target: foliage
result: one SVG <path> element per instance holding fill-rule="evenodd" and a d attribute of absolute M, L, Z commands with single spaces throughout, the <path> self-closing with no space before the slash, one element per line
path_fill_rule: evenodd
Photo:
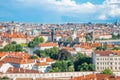
<path fill-rule="evenodd" d="M 28 43 L 28 47 L 33 48 L 37 45 L 44 42 L 44 38 L 42 37 L 35 37 L 33 40 Z"/>
<path fill-rule="evenodd" d="M 80 71 L 93 71 L 94 69 L 94 65 L 93 64 L 89 64 L 85 62 L 83 63 L 81 63 L 83 64 L 78 66 L 78 67 Z"/>
<path fill-rule="evenodd" d="M 75 56 L 74 57 L 73 62 L 74 60 L 74 65 L 75 71 L 94 71 L 94 65 L 92 63 L 92 58 L 88 57 L 87 56 L 80 53 L 79 53 Z M 77 60 L 77 58 L 78 58 L 78 59 Z"/>
<path fill-rule="evenodd" d="M 14 42 L 11 42 L 11 44 L 17 44 L 16 41 L 12 41 Z"/>
<path fill-rule="evenodd" d="M 3 49 L 3 51 L 11 51 L 16 52 L 20 52 L 24 51 L 23 47 L 21 45 L 17 44 L 10 44 L 6 45 Z"/>
<path fill-rule="evenodd" d="M 120 50 L 120 48 L 119 47 L 115 47 L 111 50 Z"/>
<path fill-rule="evenodd" d="M 57 56 L 57 59 L 60 60 L 70 60 L 72 57 L 71 53 L 63 49 L 61 50 L 60 50 Z"/>
<path fill-rule="evenodd" d="M 73 64 L 69 65 L 69 61 L 67 61 L 61 60 L 63 61 L 58 61 L 55 63 L 51 65 L 51 70 L 50 68 L 49 72 L 66 72 L 70 71 L 70 72 L 74 71 L 73 65 L 71 65 Z"/>
<path fill-rule="evenodd" d="M 118 39 L 118 35 L 112 34 L 112 39 Z"/>
<path fill-rule="evenodd" d="M 52 48 L 43 50 L 35 50 L 34 53 L 35 54 L 40 57 L 50 57 L 54 59 L 57 59 L 57 55 L 59 51 L 59 48 L 55 47 Z"/>
<path fill-rule="evenodd" d="M 108 68 L 106 68 L 103 72 L 102 70 L 102 74 L 107 74 L 112 75 L 114 73 Z"/>
<path fill-rule="evenodd" d="M 36 44 L 35 43 L 34 41 L 30 41 L 28 44 L 28 47 L 33 48 L 34 48 Z"/>
<path fill-rule="evenodd" d="M 86 35 L 86 39 L 87 41 L 91 41 L 92 39 L 93 38 L 89 35 Z"/>
<path fill-rule="evenodd" d="M 8 80 L 10 79 L 6 76 L 5 76 L 1 78 L 0 79 L 1 80 Z"/>
<path fill-rule="evenodd" d="M 35 50 L 33 53 L 40 57 L 47 57 L 45 51 L 43 50 Z"/>
<path fill-rule="evenodd" d="M 27 43 L 26 43 L 19 44 L 23 47 L 28 47 L 28 44 Z"/>
<path fill-rule="evenodd" d="M 29 59 L 37 59 L 37 56 L 32 55 L 32 57 L 31 55 Z"/>
<path fill-rule="evenodd" d="M 99 46 L 100 47 L 96 47 L 96 50 L 107 50 L 107 47 Z"/>

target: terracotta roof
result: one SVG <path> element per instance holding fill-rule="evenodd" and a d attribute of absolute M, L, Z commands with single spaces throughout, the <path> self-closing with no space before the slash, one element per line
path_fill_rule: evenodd
<path fill-rule="evenodd" d="M 48 65 L 47 62 L 39 62 L 41 63 L 37 63 L 33 66 L 47 66 Z"/>
<path fill-rule="evenodd" d="M 23 52 L 10 52 L 8 56 L 13 57 L 15 57 L 27 59 L 31 56 L 27 53 Z"/>
<path fill-rule="evenodd" d="M 54 62 L 54 60 L 50 58 L 46 58 L 46 62 Z"/>
<path fill-rule="evenodd" d="M 74 47 L 87 49 L 92 49 L 90 45 L 91 44 L 84 42 L 86 43 L 76 44 L 75 43 Z"/>
<path fill-rule="evenodd" d="M 100 54 L 102 56 L 109 56 L 109 54 L 115 54 L 119 56 L 120 56 L 120 50 L 107 50 L 105 51 L 97 50 L 93 52 L 96 54 Z"/>
<path fill-rule="evenodd" d="M 104 80 L 102 79 L 107 80 L 107 79 L 110 80 L 115 80 L 115 78 L 114 76 L 105 74 L 96 74 L 97 80 Z M 120 78 L 116 77 L 118 78 L 116 80 L 120 80 Z"/>
<path fill-rule="evenodd" d="M 31 78 L 16 78 L 16 80 L 34 80 Z"/>
<path fill-rule="evenodd" d="M 38 44 L 38 46 L 43 47 L 53 46 L 57 46 L 57 44 L 53 42 L 48 42 L 50 43 L 44 43 Z"/>
<path fill-rule="evenodd" d="M 1 60 L 6 63 L 21 64 L 25 64 L 34 63 L 34 60 L 28 59 L 19 58 L 15 57 L 5 57 L 5 58 Z"/>
<path fill-rule="evenodd" d="M 98 54 L 102 56 L 109 56 L 109 54 L 112 54 L 112 51 L 108 50 L 104 51 L 99 50 L 101 51 L 97 50 L 93 52 L 96 54 Z"/>
<path fill-rule="evenodd" d="M 73 48 L 69 47 L 63 47 L 64 50 L 69 51 L 75 51 Z"/>
<path fill-rule="evenodd" d="M 0 61 L 0 68 L 4 63 L 5 62 Z"/>
<path fill-rule="evenodd" d="M 11 33 L 5 33 L 2 35 L 0 35 L 6 38 L 26 38 L 27 36 L 25 34 L 13 32 L 14 33 L 9 34 Z"/>
<path fill-rule="evenodd" d="M 96 78 L 96 74 L 88 74 L 90 75 L 78 76 L 80 77 L 75 77 L 72 79 L 69 80 L 88 80 L 95 79 Z"/>
<path fill-rule="evenodd" d="M 113 53 L 117 53 L 118 56 L 120 56 L 120 50 L 112 50 Z"/>
<path fill-rule="evenodd" d="M 75 77 L 69 80 L 95 80 L 93 79 L 97 80 L 120 80 L 120 76 L 116 76 L 116 79 L 115 78 L 113 75 L 101 74 L 88 74 L 90 75 L 78 76 L 80 77 Z"/>
<path fill-rule="evenodd" d="M 10 53 L 7 52 L 0 52 L 0 58 Z"/>
<path fill-rule="evenodd" d="M 115 47 L 111 44 L 107 44 L 107 48 L 112 48 Z"/>
<path fill-rule="evenodd" d="M 96 47 L 101 46 L 101 44 L 97 42 L 91 44 L 92 47 Z"/>
<path fill-rule="evenodd" d="M 10 67 L 7 71 L 7 73 L 38 73 L 40 72 L 35 70 L 31 70 L 20 68 Z"/>

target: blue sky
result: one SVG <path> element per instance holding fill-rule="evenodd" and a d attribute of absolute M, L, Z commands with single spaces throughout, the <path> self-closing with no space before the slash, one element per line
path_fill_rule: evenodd
<path fill-rule="evenodd" d="M 116 19 L 120 19 L 120 4 L 116 4 L 116 3 L 120 3 L 120 0 L 110 0 L 112 1 L 106 0 L 0 0 L 0 21 L 10 21 L 25 22 L 42 23 L 65 23 L 70 22 L 77 23 L 94 22 L 114 22 Z"/>

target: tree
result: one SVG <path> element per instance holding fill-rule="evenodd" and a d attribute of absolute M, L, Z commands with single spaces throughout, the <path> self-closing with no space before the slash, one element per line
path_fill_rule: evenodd
<path fill-rule="evenodd" d="M 3 50 L 5 51 L 9 51 L 18 52 L 24 51 L 22 46 L 18 44 L 9 44 L 5 46 Z"/>
<path fill-rule="evenodd" d="M 44 38 L 42 37 L 36 37 L 32 40 L 37 44 L 42 43 L 44 42 Z"/>
<path fill-rule="evenodd" d="M 35 37 L 33 40 L 28 43 L 28 47 L 33 48 L 37 45 L 44 42 L 44 38 L 42 37 Z"/>
<path fill-rule="evenodd" d="M 106 68 L 103 72 L 102 70 L 102 74 L 107 74 L 112 75 L 114 73 L 108 68 Z"/>
<path fill-rule="evenodd" d="M 68 72 L 74 72 L 74 66 L 69 66 L 68 68 Z"/>
<path fill-rule="evenodd" d="M 115 47 L 111 50 L 120 50 L 120 48 L 119 47 Z"/>
<path fill-rule="evenodd" d="M 34 53 L 40 57 L 49 57 L 55 59 L 57 59 L 58 51 L 59 53 L 59 48 L 55 47 L 52 48 L 43 50 L 35 50 Z"/>
<path fill-rule="evenodd" d="M 58 60 L 68 60 L 72 58 L 72 57 L 71 53 L 63 49 L 61 50 L 60 50 L 57 56 L 58 58 Z"/>
<path fill-rule="evenodd" d="M 86 40 L 88 41 L 92 40 L 92 37 L 90 35 L 86 35 Z"/>
<path fill-rule="evenodd" d="M 83 64 L 78 66 L 78 67 L 80 71 L 88 71 L 89 66 L 88 65 L 85 61 L 84 63 L 81 63 Z"/>
<path fill-rule="evenodd" d="M 32 41 L 31 40 L 28 44 L 28 47 L 33 48 L 35 47 L 35 43 Z"/>
<path fill-rule="evenodd" d="M 94 67 L 92 63 L 92 58 L 88 57 L 87 56 L 80 53 L 79 52 L 74 62 L 74 65 L 75 71 L 93 71 Z"/>
<path fill-rule="evenodd" d="M 60 72 L 60 69 L 57 67 L 50 69 L 49 72 Z"/>
<path fill-rule="evenodd" d="M 17 44 L 16 41 L 12 41 L 14 42 L 11 42 L 11 44 Z"/>
<path fill-rule="evenodd" d="M 107 47 L 103 46 L 105 47 L 102 46 L 98 46 L 100 47 L 96 47 L 96 50 L 107 50 Z"/>
<path fill-rule="evenodd" d="M 74 71 L 73 65 L 68 65 L 69 61 L 61 60 L 63 61 L 58 61 L 55 63 L 51 65 L 51 70 L 50 68 L 49 72 L 63 72 Z"/>
<path fill-rule="evenodd" d="M 29 59 L 37 59 L 38 57 L 33 55 L 32 56 L 31 55 Z"/>
<path fill-rule="evenodd" d="M 112 39 L 117 39 L 118 37 L 118 35 L 112 34 Z"/>
<path fill-rule="evenodd" d="M 23 51 L 23 50 L 22 46 L 18 44 L 17 46 L 16 44 L 16 50 L 14 51 L 19 52 Z"/>
<path fill-rule="evenodd" d="M 40 57 L 44 57 L 42 58 L 47 57 L 45 51 L 43 50 L 37 50 L 33 51 L 33 53 Z"/>

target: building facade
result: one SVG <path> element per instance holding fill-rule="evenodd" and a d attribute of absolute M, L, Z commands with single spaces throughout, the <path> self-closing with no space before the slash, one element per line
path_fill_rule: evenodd
<path fill-rule="evenodd" d="M 119 51 L 94 51 L 92 54 L 93 63 L 95 66 L 96 71 L 102 71 L 106 69 L 107 68 L 111 69 L 113 71 L 120 71 L 120 55 Z"/>

